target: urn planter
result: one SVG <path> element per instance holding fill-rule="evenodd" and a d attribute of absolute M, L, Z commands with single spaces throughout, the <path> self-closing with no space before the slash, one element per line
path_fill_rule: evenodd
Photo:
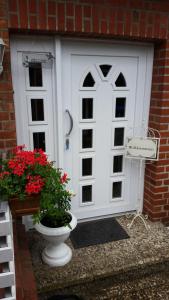
<path fill-rule="evenodd" d="M 73 214 L 69 212 L 72 218 L 70 224 L 69 222 L 70 227 L 68 226 L 64 226 L 55 228 L 51 228 L 47 227 L 40 223 L 35 224 L 35 228 L 43 237 L 49 243 L 43 251 L 42 254 L 42 260 L 47 264 L 52 267 L 63 266 L 69 262 L 71 260 L 72 256 L 72 251 L 69 246 L 64 243 L 68 238 L 72 230 L 76 227 L 77 223 L 77 219 L 76 218 Z"/>

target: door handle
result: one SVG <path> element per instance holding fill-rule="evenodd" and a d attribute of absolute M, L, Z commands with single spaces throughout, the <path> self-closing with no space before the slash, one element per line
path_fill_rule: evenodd
<path fill-rule="evenodd" d="M 70 119 L 70 128 L 68 132 L 66 133 L 66 137 L 69 137 L 71 132 L 72 132 L 73 126 L 73 120 L 72 116 L 67 108 L 65 111 L 68 115 Z"/>

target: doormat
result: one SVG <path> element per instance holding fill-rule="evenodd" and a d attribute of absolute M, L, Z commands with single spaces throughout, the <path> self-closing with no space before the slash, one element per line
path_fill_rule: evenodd
<path fill-rule="evenodd" d="M 129 238 L 129 236 L 115 218 L 108 218 L 104 219 L 87 222 L 81 223 L 80 222 L 77 226 L 71 233 L 70 238 L 73 245 L 75 249 L 80 248 L 86 247 L 94 245 L 107 243 L 112 241 L 116 241 Z"/>

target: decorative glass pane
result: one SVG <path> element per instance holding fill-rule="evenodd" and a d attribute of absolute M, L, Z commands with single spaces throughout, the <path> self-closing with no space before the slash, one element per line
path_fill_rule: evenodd
<path fill-rule="evenodd" d="M 82 176 L 91 176 L 92 174 L 92 158 L 83 158 L 82 161 Z"/>
<path fill-rule="evenodd" d="M 42 87 L 42 67 L 41 63 L 31 63 L 29 66 L 29 76 L 30 86 L 33 87 Z"/>
<path fill-rule="evenodd" d="M 83 83 L 83 87 L 93 87 L 95 84 L 95 82 L 90 72 L 89 72 L 85 78 Z"/>
<path fill-rule="evenodd" d="M 92 185 L 85 185 L 87 186 L 82 186 L 82 203 L 91 202 L 92 202 Z"/>
<path fill-rule="evenodd" d="M 104 65 L 100 65 L 100 68 L 102 72 L 104 77 L 106 77 L 108 74 L 111 68 L 111 65 L 103 64 Z"/>
<path fill-rule="evenodd" d="M 126 81 L 123 74 L 121 72 L 115 82 L 116 87 L 126 87 Z"/>
<path fill-rule="evenodd" d="M 43 149 L 41 150 L 46 151 L 45 140 L 45 132 L 34 132 L 33 135 L 33 141 L 34 149 Z"/>
<path fill-rule="evenodd" d="M 113 173 L 115 173 L 122 172 L 123 166 L 123 155 L 117 155 L 119 156 L 114 156 L 113 159 Z"/>
<path fill-rule="evenodd" d="M 92 119 L 93 117 L 93 99 L 91 98 L 83 98 L 82 101 L 82 119 Z"/>
<path fill-rule="evenodd" d="M 113 182 L 112 189 L 112 198 L 120 198 L 122 195 L 122 182 L 120 181 L 116 181 L 118 182 Z"/>
<path fill-rule="evenodd" d="M 126 100 L 126 98 L 116 98 L 116 102 L 115 115 L 116 118 L 121 118 L 125 117 Z"/>
<path fill-rule="evenodd" d="M 44 121 L 44 110 L 43 99 L 31 99 L 31 109 L 32 117 L 32 121 Z"/>
<path fill-rule="evenodd" d="M 82 131 L 82 148 L 92 148 L 93 146 L 93 130 L 91 129 L 85 129 L 83 130 Z"/>
<path fill-rule="evenodd" d="M 115 128 L 114 139 L 114 146 L 123 146 L 124 142 L 124 128 Z"/>

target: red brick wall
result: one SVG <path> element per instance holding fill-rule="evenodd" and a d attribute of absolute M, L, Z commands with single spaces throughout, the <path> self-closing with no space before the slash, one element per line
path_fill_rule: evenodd
<path fill-rule="evenodd" d="M 107 1 L 101 0 L 83 0 L 75 1 L 35 0 L 9 0 L 9 27 L 13 30 L 32 30 L 40 32 L 50 31 L 52 32 L 71 33 L 75 34 L 97 36 L 104 35 L 104 37 L 113 37 L 117 36 L 121 38 L 126 37 L 152 39 L 166 39 L 168 34 L 168 18 L 169 4 L 168 0 L 164 1 L 150 0 L 111 0 Z"/>
<path fill-rule="evenodd" d="M 4 41 L 6 45 L 5 53 L 4 58 L 4 64 L 3 62 L 4 70 L 3 72 L 0 76 L 0 149 L 6 149 L 10 148 L 16 144 L 15 121 L 14 110 L 13 95 L 11 77 L 10 61 L 9 42 L 8 19 L 8 5 L 7 1 L 3 0 L 0 0 L 0 36 Z"/>
<path fill-rule="evenodd" d="M 150 125 L 160 131 L 162 137 L 160 151 L 160 161 L 147 166 L 145 178 L 145 194 L 144 209 L 153 220 L 162 220 L 166 223 L 169 223 L 169 192 L 168 188 L 169 180 L 168 174 L 169 168 L 169 77 L 169 0 L 163 0 L 81 0 L 77 1 L 51 0 L 8 0 L 9 8 L 7 8 L 7 1 L 0 1 L 4 13 L 0 17 L 0 30 L 8 44 L 8 28 L 12 32 L 47 34 L 53 34 L 57 33 L 66 35 L 108 38 L 125 39 L 154 42 L 155 48 L 151 105 L 150 114 Z M 9 53 L 7 50 L 5 61 L 5 69 L 3 75 L 0 79 L 0 92 L 2 121 L 0 124 L 0 143 L 3 148 L 12 146 L 15 142 L 15 135 L 13 119 L 14 117 L 13 111 L 11 79 L 10 74 Z M 9 22 L 7 29 L 7 13 Z"/>
<path fill-rule="evenodd" d="M 165 41 L 159 45 L 156 45 L 155 49 L 154 58 L 154 63 L 153 76 L 152 89 L 151 102 L 149 122 L 150 127 L 160 130 L 161 139 L 160 154 L 160 159 L 157 163 L 153 164 L 147 165 L 145 176 L 145 184 L 144 209 L 148 214 L 151 219 L 156 220 L 160 219 L 167 224 L 169 224 L 169 41 Z"/>

